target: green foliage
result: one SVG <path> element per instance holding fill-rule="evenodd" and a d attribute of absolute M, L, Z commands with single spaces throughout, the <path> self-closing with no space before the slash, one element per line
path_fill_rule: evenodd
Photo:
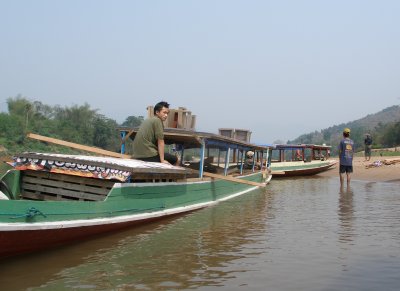
<path fill-rule="evenodd" d="M 7 149 L 17 147 L 22 144 L 24 139 L 23 122 L 18 116 L 11 116 L 5 113 L 0 113 L 0 145 Z"/>
<path fill-rule="evenodd" d="M 144 118 L 143 116 L 137 116 L 139 117 L 131 116 L 130 116 L 126 118 L 126 119 L 122 124 L 122 126 L 130 127 L 132 128 L 140 126 L 141 123 L 143 122 Z"/>
<path fill-rule="evenodd" d="M 382 134 L 378 135 L 379 136 L 379 140 L 381 144 L 387 147 L 393 147 L 400 144 L 400 120 L 399 122 L 391 123 L 381 127 Z"/>
<path fill-rule="evenodd" d="M 10 115 L 24 117 L 28 111 L 32 109 L 32 103 L 28 101 L 25 97 L 23 97 L 20 95 L 16 96 L 18 97 L 12 98 L 11 97 L 7 99 L 8 109 Z"/>
<path fill-rule="evenodd" d="M 25 138 L 26 133 L 30 132 L 67 141 L 96 147 L 116 152 L 120 151 L 120 146 L 121 140 L 117 129 L 119 126 L 117 122 L 98 113 L 98 109 L 93 109 L 87 104 L 80 106 L 64 107 L 56 106 L 52 107 L 37 101 L 32 102 L 19 95 L 16 98 L 7 98 L 8 108 L 8 113 L 0 113 L 0 146 L 5 149 L 2 154 L 12 155 L 18 152 L 29 151 L 45 152 L 68 153 L 78 153 L 80 152 L 66 147 L 49 144 L 27 138 Z M 130 115 L 122 125 L 132 127 L 139 126 L 143 120 L 143 116 L 136 117 Z"/>
<path fill-rule="evenodd" d="M 100 148 L 107 149 L 114 151 L 119 151 L 120 144 L 118 132 L 117 133 L 116 129 L 119 125 L 113 120 L 109 119 L 102 115 L 98 115 L 94 120 L 94 129 L 93 145 Z"/>

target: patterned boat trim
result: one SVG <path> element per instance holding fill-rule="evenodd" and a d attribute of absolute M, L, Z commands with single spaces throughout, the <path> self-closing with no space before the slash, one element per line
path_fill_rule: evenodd
<path fill-rule="evenodd" d="M 159 163 L 146 162 L 132 159 L 122 159 L 106 157 L 74 155 L 51 154 L 33 153 L 26 153 L 14 157 L 11 166 L 18 170 L 28 170 L 43 171 L 100 179 L 115 180 L 124 182 L 130 179 L 133 171 L 138 170 L 144 171 L 152 169 L 167 170 L 174 171 L 178 170 L 185 171 L 185 169 L 180 167 Z"/>

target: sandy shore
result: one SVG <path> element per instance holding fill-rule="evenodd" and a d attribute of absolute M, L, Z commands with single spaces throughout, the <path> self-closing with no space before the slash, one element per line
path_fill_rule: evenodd
<path fill-rule="evenodd" d="M 400 162 L 392 165 L 382 165 L 378 167 L 366 167 L 376 161 L 382 161 L 386 159 L 392 159 L 389 157 L 372 157 L 370 161 L 364 161 L 364 157 L 356 157 L 353 161 L 353 169 L 352 180 L 362 180 L 374 182 L 380 181 L 393 182 L 400 182 Z M 332 177 L 334 176 L 339 177 L 339 163 L 334 168 L 319 174 L 321 176 L 327 176 Z"/>

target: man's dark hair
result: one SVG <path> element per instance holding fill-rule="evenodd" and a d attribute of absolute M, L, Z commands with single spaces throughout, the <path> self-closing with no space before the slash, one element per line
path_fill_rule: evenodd
<path fill-rule="evenodd" d="M 155 115 L 157 111 L 161 111 L 163 107 L 168 108 L 169 108 L 170 103 L 169 105 L 168 103 L 164 101 L 161 101 L 155 105 L 154 108 L 154 113 Z"/>

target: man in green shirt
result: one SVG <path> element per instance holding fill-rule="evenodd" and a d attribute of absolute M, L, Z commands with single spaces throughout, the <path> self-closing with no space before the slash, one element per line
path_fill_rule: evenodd
<path fill-rule="evenodd" d="M 165 145 L 164 140 L 164 129 L 163 122 L 167 119 L 169 112 L 169 103 L 162 101 L 155 105 L 154 110 L 154 116 L 146 119 L 141 125 L 137 133 L 133 142 L 133 158 L 150 162 L 158 162 L 175 165 L 178 165 L 178 160 L 176 156 L 164 152 Z"/>

